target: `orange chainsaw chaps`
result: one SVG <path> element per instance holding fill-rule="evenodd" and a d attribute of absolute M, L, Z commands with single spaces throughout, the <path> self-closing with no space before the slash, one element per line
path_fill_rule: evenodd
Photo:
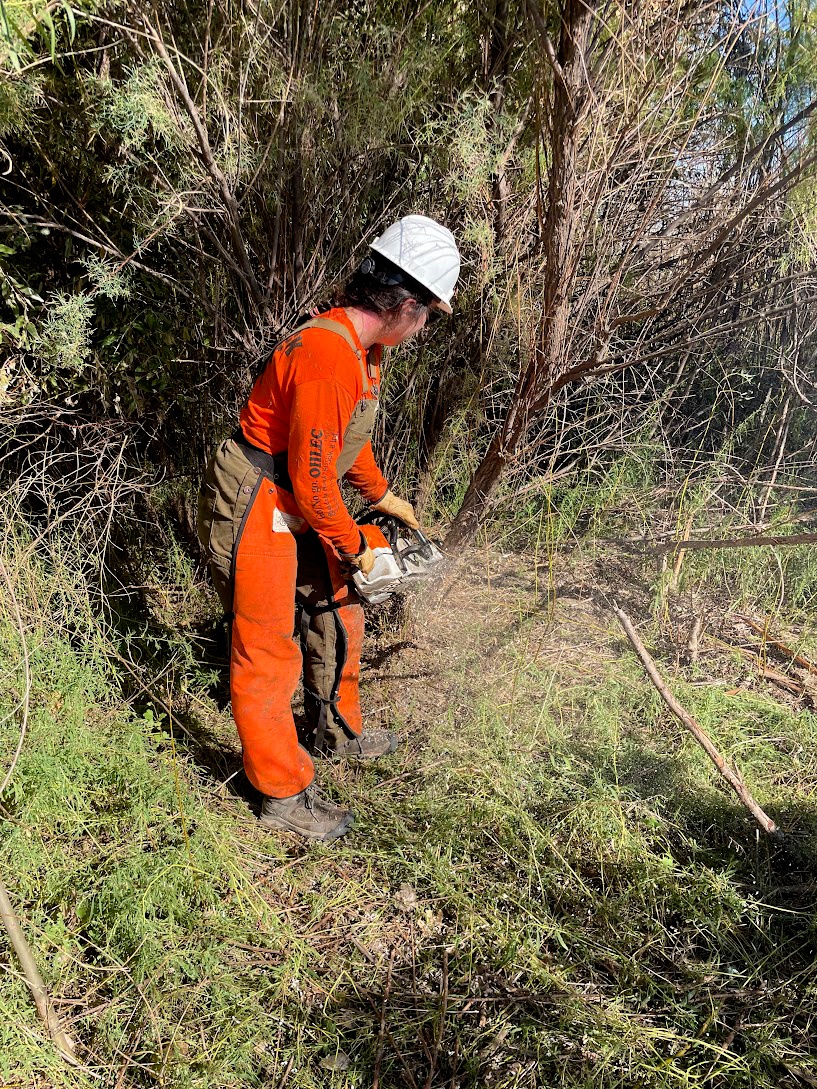
<path fill-rule="evenodd" d="M 296 542 L 287 524 L 275 516 L 277 490 L 261 476 L 246 516 L 235 553 L 231 670 L 232 711 L 243 747 L 245 771 L 250 782 L 264 794 L 282 798 L 293 796 L 308 787 L 315 775 L 310 755 L 299 745 L 291 705 L 300 675 L 302 656 L 293 636 L 297 571 Z"/>
<path fill-rule="evenodd" d="M 353 604 L 339 610 L 339 618 L 345 629 L 347 637 L 347 659 L 342 672 L 339 687 L 337 710 L 344 723 L 357 736 L 361 734 L 363 726 L 359 687 L 362 646 L 364 633 L 364 614 L 361 604 Z"/>

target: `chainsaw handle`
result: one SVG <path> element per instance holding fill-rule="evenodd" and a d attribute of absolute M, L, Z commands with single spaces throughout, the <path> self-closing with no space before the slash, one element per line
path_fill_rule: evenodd
<path fill-rule="evenodd" d="M 431 541 L 420 528 L 416 529 L 408 526 L 401 520 L 397 516 L 371 510 L 359 520 L 362 524 L 369 523 L 377 525 L 384 534 L 401 569 L 406 570 L 405 565 L 399 553 L 398 544 L 401 528 L 414 535 L 417 543 L 409 552 L 418 551 L 427 555 L 426 551 L 436 547 L 442 552 L 441 546 L 436 542 Z"/>

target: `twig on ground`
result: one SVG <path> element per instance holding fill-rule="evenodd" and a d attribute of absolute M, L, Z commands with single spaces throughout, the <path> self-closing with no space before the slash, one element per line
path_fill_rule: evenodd
<path fill-rule="evenodd" d="M 290 1074 L 293 1068 L 295 1060 L 295 1056 L 292 1056 L 289 1060 L 276 1089 L 284 1089 L 285 1086 L 289 1079 Z"/>
<path fill-rule="evenodd" d="M 371 951 L 361 942 L 353 936 L 350 936 L 349 940 L 370 964 L 377 964 L 377 959 Z"/>
<path fill-rule="evenodd" d="M 756 662 L 759 676 L 769 681 L 793 695 L 800 696 L 804 695 L 804 689 L 803 685 L 785 674 L 763 663 L 759 656 L 752 654 L 748 651 L 749 656 Z"/>
<path fill-rule="evenodd" d="M 772 647 L 793 662 L 813 675 L 817 675 L 817 666 L 781 641 L 769 635 L 767 627 L 741 614 L 738 618 L 754 631 L 762 636 L 764 643 Z"/>
<path fill-rule="evenodd" d="M 742 1009 L 738 1015 L 733 1025 L 726 1038 L 721 1046 L 724 1051 L 728 1050 L 731 1046 L 739 1032 L 746 1013 L 746 1009 Z"/>
<path fill-rule="evenodd" d="M 749 649 L 708 634 L 707 638 L 718 645 L 735 652 L 747 659 L 755 666 L 758 676 L 783 689 L 790 694 L 801 697 L 805 694 L 805 686 L 794 678 L 768 665 L 761 656 Z"/>
<path fill-rule="evenodd" d="M 666 704 L 702 747 L 724 779 L 728 782 L 742 803 L 766 833 L 782 839 L 782 834 L 775 823 L 754 800 L 739 771 L 729 766 L 712 741 L 696 721 L 682 706 L 663 681 L 654 662 L 641 641 L 630 620 L 622 610 L 616 607 L 614 611 L 626 634 L 642 663 L 650 679 Z"/>
<path fill-rule="evenodd" d="M 817 1086 L 817 1078 L 810 1074 L 804 1071 L 800 1068 L 781 1061 L 781 1065 L 785 1068 L 788 1073 L 801 1080 L 808 1085 L 813 1086 Z"/>
<path fill-rule="evenodd" d="M 679 547 L 682 551 L 712 549 L 728 549 L 746 547 L 775 546 L 790 546 L 817 543 L 817 533 L 806 533 L 783 536 L 753 536 L 744 538 L 675 540 L 658 544 L 653 547 L 652 551 L 659 554 L 673 551 Z"/>
<path fill-rule="evenodd" d="M 51 1038 L 65 1059 L 76 1062 L 76 1052 L 74 1043 L 66 1033 L 50 1000 L 46 987 L 11 904 L 5 885 L 0 880 L 0 916 L 19 961 L 22 972 L 33 996 L 39 1016 L 48 1029 Z"/>

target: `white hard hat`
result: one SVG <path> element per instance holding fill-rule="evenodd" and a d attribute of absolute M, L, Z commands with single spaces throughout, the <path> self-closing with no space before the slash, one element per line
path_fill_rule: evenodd
<path fill-rule="evenodd" d="M 453 313 L 450 304 L 460 271 L 460 256 L 453 234 L 445 227 L 431 218 L 421 215 L 408 215 L 391 225 L 369 247 L 387 259 L 433 293 L 440 300 L 438 308 L 448 313 Z"/>

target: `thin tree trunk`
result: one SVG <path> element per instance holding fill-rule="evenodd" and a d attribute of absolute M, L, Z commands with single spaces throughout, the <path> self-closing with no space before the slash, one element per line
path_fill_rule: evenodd
<path fill-rule="evenodd" d="M 771 476 L 763 491 L 758 521 L 761 526 L 765 523 L 768 505 L 783 461 L 790 428 L 792 404 L 794 395 L 790 388 L 786 393 L 783 401 L 779 423 L 775 437 L 774 448 L 772 454 L 773 462 Z"/>
<path fill-rule="evenodd" d="M 519 377 L 510 409 L 476 471 L 446 539 L 447 547 L 460 547 L 473 539 L 486 513 L 506 465 L 512 460 L 528 431 L 547 406 L 562 363 L 570 309 L 570 288 L 576 261 L 576 164 L 581 125 L 586 109 L 586 48 L 593 15 L 592 8 L 581 0 L 564 0 L 558 51 L 554 50 L 535 0 L 530 0 L 529 8 L 553 74 L 550 117 L 550 139 L 552 158 L 548 186 L 548 203 L 542 241 L 546 267 L 538 341 Z"/>

